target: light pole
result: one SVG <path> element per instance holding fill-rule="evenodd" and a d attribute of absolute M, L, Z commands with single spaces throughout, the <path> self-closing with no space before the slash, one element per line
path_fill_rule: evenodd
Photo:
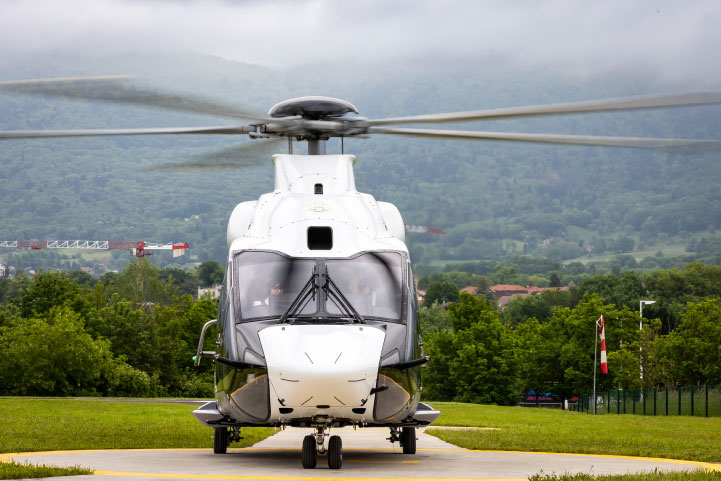
<path fill-rule="evenodd" d="M 644 305 L 653 304 L 657 302 L 653 300 L 641 300 L 639 305 L 640 309 L 640 316 L 639 327 L 640 333 L 642 330 L 642 323 L 643 315 L 642 311 Z M 643 381 L 643 370 L 641 358 L 641 349 L 642 351 L 641 343 L 639 343 L 639 358 L 640 376 L 640 380 Z"/>

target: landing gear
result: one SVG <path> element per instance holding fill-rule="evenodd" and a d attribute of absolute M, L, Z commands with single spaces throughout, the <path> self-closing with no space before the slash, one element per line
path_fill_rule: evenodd
<path fill-rule="evenodd" d="M 400 442 L 403 449 L 403 454 L 416 454 L 416 442 L 415 427 L 403 427 Z"/>
<path fill-rule="evenodd" d="M 330 437 L 329 441 L 328 450 L 328 464 L 330 469 L 340 469 L 342 465 L 342 441 L 340 437 L 336 435 Z"/>
<path fill-rule="evenodd" d="M 228 428 L 224 427 L 214 428 L 214 454 L 226 454 L 229 441 L 229 433 Z"/>
<path fill-rule="evenodd" d="M 404 454 L 416 454 L 416 442 L 415 427 L 403 427 L 402 430 L 398 427 L 390 427 L 390 437 L 386 439 L 391 440 L 391 443 L 398 441 L 403 449 Z"/>
<path fill-rule="evenodd" d="M 325 432 L 328 427 L 327 425 L 315 425 L 316 434 L 312 435 L 308 435 L 304 437 L 302 447 L 302 465 L 304 469 L 312 469 L 316 467 L 318 455 L 328 454 L 328 464 L 330 469 L 340 469 L 342 466 L 342 441 L 339 435 L 330 436 L 327 452 L 324 445 L 325 438 L 329 434 Z"/>
<path fill-rule="evenodd" d="M 316 438 L 312 435 L 308 435 L 304 437 L 302 447 L 302 465 L 304 469 L 313 469 L 316 467 L 317 459 Z"/>

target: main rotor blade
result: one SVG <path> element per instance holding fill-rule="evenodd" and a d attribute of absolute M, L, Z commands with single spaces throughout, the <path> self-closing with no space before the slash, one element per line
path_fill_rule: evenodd
<path fill-rule="evenodd" d="M 606 111 L 625 110 L 714 104 L 721 103 L 721 92 L 700 92 L 655 96 L 621 98 L 531 106 L 527 106 L 469 111 L 411 116 L 369 120 L 368 124 L 372 126 L 413 123 L 434 123 L 484 120 L 559 114 L 601 112 Z"/>
<path fill-rule="evenodd" d="M 108 136 L 143 135 L 198 134 L 247 134 L 250 132 L 255 132 L 255 127 L 251 126 L 213 126 L 209 127 L 152 128 L 111 129 L 40 130 L 0 131 L 0 139 L 23 138 L 77 137 Z"/>
<path fill-rule="evenodd" d="M 274 138 L 265 140 L 254 140 L 203 155 L 198 156 L 194 156 L 194 160 L 186 162 L 173 163 L 144 168 L 145 171 L 184 171 L 218 169 L 251 167 L 268 160 L 268 159 L 259 155 L 272 147 L 276 147 L 282 142 L 287 142 L 287 139 L 281 138 Z"/>
<path fill-rule="evenodd" d="M 159 108 L 190 113 L 213 115 L 223 117 L 270 121 L 270 117 L 245 109 L 223 105 L 212 100 L 192 95 L 166 92 L 129 82 L 134 76 L 121 75 L 107 76 L 36 79 L 0 82 L 0 91 L 22 94 L 53 97 L 104 101 L 109 102 Z"/>
<path fill-rule="evenodd" d="M 103 75 L 101 76 L 75 77 L 66 77 L 46 78 L 0 81 L 0 88 L 10 87 L 43 85 L 56 84 L 66 84 L 81 81 L 89 84 L 91 83 L 114 82 L 126 80 L 132 80 L 137 78 L 137 76 L 131 75 Z"/>
<path fill-rule="evenodd" d="M 652 148 L 672 151 L 697 152 L 712 152 L 721 150 L 721 141 L 711 140 L 630 137 L 616 137 L 552 134 L 515 133 L 509 132 L 488 132 L 424 129 L 380 128 L 373 128 L 370 133 L 401 135 L 422 137 L 484 140 L 508 141 L 599 146 L 631 147 L 638 148 Z"/>

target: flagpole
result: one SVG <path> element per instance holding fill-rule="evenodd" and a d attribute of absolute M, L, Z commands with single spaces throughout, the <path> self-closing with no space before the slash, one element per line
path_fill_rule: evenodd
<path fill-rule="evenodd" d="M 598 334 L 597 336 L 598 319 L 594 323 L 594 337 L 595 341 L 594 346 L 594 364 L 593 387 L 593 398 L 594 416 L 597 412 L 596 403 L 596 376 L 597 354 Z"/>

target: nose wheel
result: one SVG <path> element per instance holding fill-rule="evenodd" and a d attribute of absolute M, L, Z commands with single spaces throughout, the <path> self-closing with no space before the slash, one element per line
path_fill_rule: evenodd
<path fill-rule="evenodd" d="M 304 469 L 313 469 L 316 467 L 317 459 L 317 455 L 316 440 L 315 436 L 311 435 L 304 436 L 302 447 L 302 465 Z"/>
<path fill-rule="evenodd" d="M 327 454 L 328 458 L 328 465 L 330 469 L 340 469 L 342 466 L 342 440 L 338 435 L 330 436 L 327 451 L 324 446 L 324 440 L 327 433 L 324 432 L 326 426 L 316 426 L 316 435 L 308 435 L 304 437 L 302 447 L 302 465 L 304 469 L 312 469 L 316 468 L 318 454 Z"/>
<path fill-rule="evenodd" d="M 329 441 L 328 450 L 328 464 L 330 469 L 340 469 L 342 466 L 342 441 L 340 436 L 335 435 L 330 437 Z"/>

